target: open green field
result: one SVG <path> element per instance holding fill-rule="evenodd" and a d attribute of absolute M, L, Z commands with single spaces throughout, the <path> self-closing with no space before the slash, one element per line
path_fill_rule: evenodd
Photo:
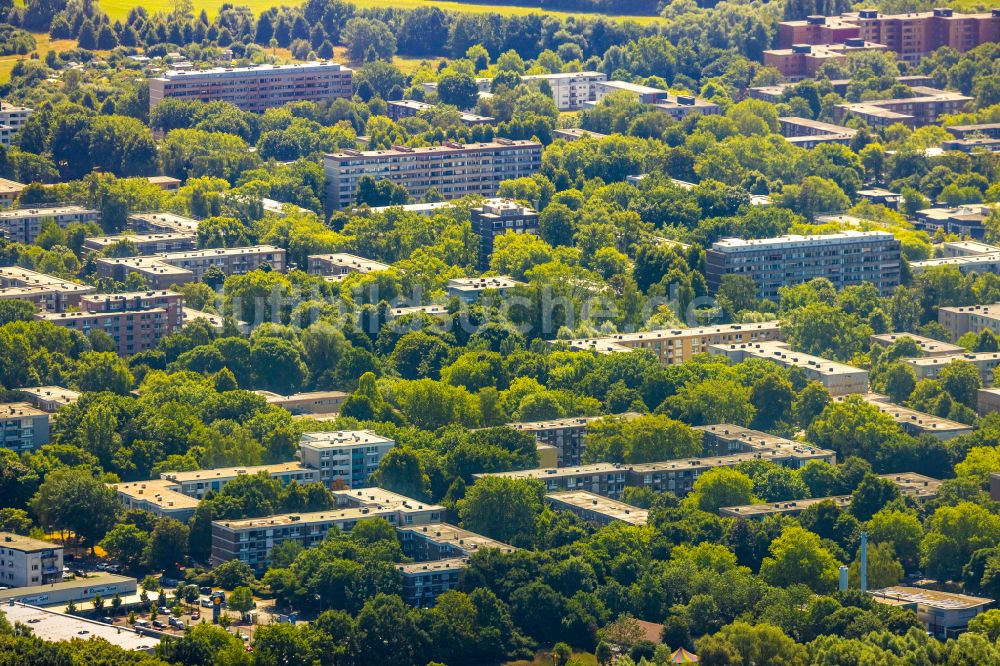
<path fill-rule="evenodd" d="M 425 6 L 434 6 L 447 10 L 475 13 L 480 12 L 492 12 L 508 15 L 524 15 L 532 13 L 546 13 L 556 16 L 568 17 L 595 18 L 602 15 L 594 14 L 543 10 L 539 8 L 523 7 L 500 4 L 484 4 L 460 2 L 445 0 L 393 0 L 390 4 L 383 0 L 352 0 L 353 4 L 363 8 L 376 7 L 384 7 L 388 4 L 395 8 L 410 9 Z M 256 15 L 260 10 L 283 4 L 296 4 L 292 2 L 285 3 L 278 0 L 200 0 L 194 4 L 197 12 L 204 8 L 210 15 L 214 15 L 225 1 L 231 4 L 249 6 Z M 100 7 L 113 19 L 125 19 L 129 11 L 138 4 L 131 0 L 100 0 Z M 173 10 L 175 3 L 170 0 L 148 0 L 142 4 L 150 13 Z M 641 23 L 655 22 L 658 17 L 642 16 L 619 16 L 613 18 L 634 20 Z"/>
<path fill-rule="evenodd" d="M 76 40 L 52 40 L 48 34 L 40 33 L 33 33 L 36 43 L 36 51 L 43 60 L 49 50 L 55 50 L 59 52 L 72 48 L 76 46 Z M 0 83 L 7 82 L 9 79 L 13 68 L 17 61 L 29 58 L 29 55 L 12 55 L 0 57 Z"/>

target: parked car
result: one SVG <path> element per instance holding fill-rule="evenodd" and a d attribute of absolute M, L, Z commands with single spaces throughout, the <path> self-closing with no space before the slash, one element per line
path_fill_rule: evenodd
<path fill-rule="evenodd" d="M 192 621 L 199 620 L 201 616 L 200 611 L 193 611 L 190 616 Z"/>
<path fill-rule="evenodd" d="M 182 620 L 172 617 L 168 620 L 168 624 L 172 627 L 179 629 L 184 629 L 185 626 Z"/>
<path fill-rule="evenodd" d="M 113 624 L 114 622 L 113 618 L 107 616 L 103 618 L 102 617 L 102 621 L 107 624 Z"/>
<path fill-rule="evenodd" d="M 214 605 L 213 604 L 212 600 L 207 598 L 202 598 L 200 602 L 200 605 L 205 608 L 210 608 Z"/>
<path fill-rule="evenodd" d="M 159 620 L 155 620 L 151 623 L 153 627 L 159 629 L 165 629 L 166 625 L 162 622 Z"/>
<path fill-rule="evenodd" d="M 199 588 L 199 590 L 200 594 L 208 596 L 212 594 L 212 588 L 210 587 L 204 586 Z"/>

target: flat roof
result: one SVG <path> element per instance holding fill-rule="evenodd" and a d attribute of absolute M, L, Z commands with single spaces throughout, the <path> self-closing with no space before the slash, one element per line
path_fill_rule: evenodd
<path fill-rule="evenodd" d="M 132 317 L 137 315 L 166 314 L 167 310 L 164 308 L 150 308 L 142 310 L 117 310 L 102 312 L 41 312 L 35 314 L 35 319 L 53 322 L 68 321 L 93 320 L 112 317 L 117 318 L 123 318 Z"/>
<path fill-rule="evenodd" d="M 58 386 L 40 386 L 36 387 L 28 387 L 15 389 L 18 391 L 27 394 L 40 400 L 61 402 L 59 403 L 68 404 L 74 402 L 79 399 L 81 393 L 77 391 Z"/>
<path fill-rule="evenodd" d="M 431 561 L 397 564 L 396 566 L 397 570 L 404 575 L 415 575 L 447 571 L 456 571 L 464 569 L 469 565 L 469 558 L 465 557 L 457 557 Z"/>
<path fill-rule="evenodd" d="M 642 415 L 636 412 L 625 412 L 623 413 L 587 416 L 566 417 L 559 419 L 551 419 L 542 421 L 528 422 L 515 422 L 507 423 L 506 426 L 515 429 L 525 431 L 548 430 L 550 429 L 572 427 L 584 427 L 590 423 L 599 420 L 607 418 L 623 418 L 627 420 L 631 420 L 637 418 Z"/>
<path fill-rule="evenodd" d="M 933 357 L 907 358 L 901 361 L 914 365 L 923 367 L 926 366 L 945 365 L 957 360 L 973 363 L 984 363 L 992 361 L 996 361 L 1000 362 L 1000 353 L 996 352 L 968 352 L 961 354 Z"/>
<path fill-rule="evenodd" d="M 0 221 L 9 219 L 13 219 L 29 217 L 41 217 L 72 214 L 97 214 L 98 211 L 80 206 L 74 205 L 60 206 L 8 209 L 0 212 Z"/>
<path fill-rule="evenodd" d="M 776 341 L 763 341 L 765 342 L 729 343 L 711 345 L 710 350 L 717 353 L 725 353 L 733 351 L 742 351 L 756 357 L 803 368 L 825 375 L 846 375 L 860 373 L 867 374 L 867 370 L 836 361 L 831 360 L 805 353 L 792 350 L 787 343 Z"/>
<path fill-rule="evenodd" d="M 179 78 L 204 76 L 214 78 L 221 78 L 238 77 L 245 74 L 258 73 L 264 74 L 269 73 L 281 73 L 298 70 L 303 71 L 315 71 L 323 69 L 330 69 L 338 71 L 351 71 L 350 69 L 332 61 L 314 61 L 301 63 L 281 65 L 265 64 L 246 67 L 219 67 L 202 70 L 169 70 L 160 77 L 156 77 L 157 80 L 166 80 Z"/>
<path fill-rule="evenodd" d="M 778 117 L 780 123 L 810 128 L 813 129 L 824 130 L 832 134 L 842 134 L 852 136 L 857 135 L 857 130 L 834 124 L 811 119 L 793 116 Z"/>
<path fill-rule="evenodd" d="M 740 324 L 730 324 L 690 328 L 683 328 L 663 329 L 630 333 L 619 333 L 600 338 L 568 340 L 555 340 L 551 342 L 562 342 L 575 346 L 594 346 L 602 344 L 620 345 L 623 343 L 650 340 L 679 339 L 760 331 L 775 332 L 780 330 L 780 320 L 769 320 L 771 321 Z M 628 347 L 622 348 L 626 350 L 632 350 Z"/>
<path fill-rule="evenodd" d="M 593 512 L 612 519 L 635 525 L 646 525 L 648 518 L 648 510 L 590 492 L 581 490 L 570 490 L 550 493 L 545 496 L 550 502 Z"/>
<path fill-rule="evenodd" d="M 88 293 L 96 290 L 93 286 L 80 284 L 42 273 L 16 266 L 0 267 L 0 281 L 19 283 L 11 286 L 24 287 L 43 287 L 64 292 L 81 292 Z"/>
<path fill-rule="evenodd" d="M 394 317 L 399 317 L 420 312 L 432 315 L 444 315 L 449 314 L 447 306 L 434 304 L 428 305 L 410 306 L 391 308 L 388 312 Z"/>
<path fill-rule="evenodd" d="M 41 410 L 26 402 L 12 402 L 8 403 L 0 403 L 0 418 L 10 418 L 25 417 L 44 416 L 49 417 L 48 413 Z"/>
<path fill-rule="evenodd" d="M 605 138 L 609 135 L 580 128 L 558 128 L 552 131 L 557 136 L 571 136 L 576 138 L 591 137 L 596 139 Z"/>
<path fill-rule="evenodd" d="M 440 145 L 420 147 L 412 147 L 394 146 L 386 150 L 363 151 L 344 151 L 326 154 L 327 158 L 341 159 L 364 158 L 416 155 L 471 150 L 509 149 L 519 147 L 543 147 L 540 143 L 528 140 L 512 140 L 505 139 L 497 141 L 463 144 L 452 142 Z"/>
<path fill-rule="evenodd" d="M 11 624 L 20 624 L 30 629 L 31 634 L 43 640 L 53 642 L 70 641 L 76 639 L 86 640 L 92 638 L 99 638 L 125 650 L 150 652 L 161 641 L 158 636 L 138 633 L 133 629 L 110 625 L 100 622 L 24 604 L 15 603 L 2 605 L 0 611 Z"/>
<path fill-rule="evenodd" d="M 239 476 L 256 474 L 262 472 L 274 475 L 299 472 L 308 472 L 316 475 L 317 470 L 310 469 L 297 462 L 286 462 L 277 464 L 257 466 L 229 467 L 204 470 L 186 471 L 170 471 L 161 473 L 161 478 L 178 483 L 184 483 L 198 481 L 207 481 L 226 478 L 234 478 Z"/>
<path fill-rule="evenodd" d="M 836 244 L 842 242 L 849 242 L 873 240 L 890 240 L 895 237 L 890 233 L 882 231 L 861 231 L 850 229 L 828 234 L 806 235 L 797 235 L 793 234 L 776 237 L 758 239 L 724 238 L 712 243 L 712 250 L 737 249 L 749 249 L 764 248 L 772 246 L 790 246 L 824 244 Z"/>
<path fill-rule="evenodd" d="M 389 265 L 375 260 L 347 253 L 332 253 L 330 254 L 308 255 L 308 260 L 313 261 L 313 260 L 327 262 L 336 266 L 352 269 L 358 272 L 366 273 L 376 271 L 387 270 L 391 268 Z"/>
<path fill-rule="evenodd" d="M 5 590 L 0 590 L 0 601 L 5 603 L 12 599 L 16 599 L 32 597 L 42 594 L 65 590 L 83 589 L 85 593 L 92 588 L 98 588 L 113 584 L 130 583 L 134 586 L 137 579 L 119 575 L 104 573 L 97 574 L 85 577 L 78 577 L 50 584 L 12 588 Z M 0 606 L 0 610 L 4 610 L 7 606 Z"/>
<path fill-rule="evenodd" d="M 476 277 L 454 278 L 450 279 L 447 285 L 449 289 L 455 289 L 471 291 L 477 291 L 489 289 L 498 289 L 524 285 L 525 284 L 509 276 L 492 276 L 490 277 Z"/>
<path fill-rule="evenodd" d="M 55 549 L 63 549 L 62 545 L 56 544 L 9 532 L 0 532 L 0 548 L 14 549 L 24 552 L 34 552 Z"/>
<path fill-rule="evenodd" d="M 401 504 L 422 504 L 420 501 L 401 494 L 378 487 L 369 487 L 331 491 L 339 504 L 346 503 L 362 506 Z M 435 507 L 438 505 L 427 505 Z"/>
<path fill-rule="evenodd" d="M 597 85 L 640 94 L 667 93 L 668 91 L 654 87 L 618 80 L 607 80 L 599 82 Z"/>
<path fill-rule="evenodd" d="M 98 294 L 97 293 L 84 296 L 83 300 L 87 302 L 107 302 L 146 298 L 180 297 L 182 295 L 170 290 L 162 289 L 160 290 L 154 290 L 112 293 Z"/>
<path fill-rule="evenodd" d="M 497 548 L 507 552 L 511 552 L 517 549 L 507 544 L 483 535 L 446 523 L 433 523 L 433 524 L 398 526 L 397 530 L 418 534 L 437 544 L 447 544 L 471 554 L 475 551 L 487 548 Z"/>
<path fill-rule="evenodd" d="M 128 497 L 134 501 L 143 501 L 166 510 L 175 509 L 194 509 L 200 504 L 199 500 L 184 494 L 178 491 L 176 483 L 165 479 L 153 479 L 153 480 L 118 483 L 109 485 L 119 493 Z"/>
<path fill-rule="evenodd" d="M 993 599 L 972 596 L 914 587 L 900 586 L 894 586 L 868 592 L 877 600 L 889 600 L 907 602 L 943 610 L 960 610 L 976 608 L 993 604 Z"/>
<path fill-rule="evenodd" d="M 196 232 L 166 232 L 142 234 L 126 232 L 119 234 L 103 236 L 86 237 L 85 243 L 105 246 L 124 241 L 131 241 L 137 243 L 147 243 L 161 241 L 188 240 L 192 240 L 196 238 Z"/>
<path fill-rule="evenodd" d="M 212 522 L 234 530 L 270 528 L 295 524 L 300 525 L 364 520 L 393 515 L 434 511 L 444 511 L 439 505 L 418 503 L 412 501 L 404 503 L 393 502 L 386 504 L 373 503 L 362 506 L 350 507 L 336 507 L 323 511 L 282 514 L 246 519 L 221 519 Z"/>
<path fill-rule="evenodd" d="M 911 333 L 905 332 L 895 333 L 875 334 L 870 337 L 873 342 L 881 344 L 885 346 L 889 346 L 904 338 L 912 339 L 924 354 L 949 354 L 964 353 L 966 349 L 958 345 Z"/>
<path fill-rule="evenodd" d="M 315 431 L 302 433 L 299 445 L 305 445 L 315 448 L 338 448 L 346 446 L 365 445 L 394 444 L 393 440 L 378 434 L 371 430 L 341 430 L 337 431 Z"/>

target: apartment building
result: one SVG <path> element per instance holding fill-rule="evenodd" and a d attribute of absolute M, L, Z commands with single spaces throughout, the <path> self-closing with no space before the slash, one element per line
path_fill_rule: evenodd
<path fill-rule="evenodd" d="M 849 146 L 857 134 L 856 130 L 820 121 L 798 117 L 779 117 L 780 132 L 790 144 L 809 149 L 824 143 L 834 143 Z"/>
<path fill-rule="evenodd" d="M 489 476 L 500 476 L 508 478 L 536 479 L 542 482 L 547 493 L 566 491 L 585 491 L 619 500 L 625 487 L 645 487 L 657 492 L 671 492 L 681 497 L 691 491 L 697 478 L 707 470 L 718 467 L 733 467 L 743 462 L 755 460 L 765 460 L 796 469 L 813 460 L 835 462 L 835 452 L 797 443 L 793 446 L 761 447 L 757 450 L 720 456 L 713 456 L 639 464 L 598 463 L 562 468 L 546 468 L 473 475 L 477 478 Z"/>
<path fill-rule="evenodd" d="M 482 270 L 487 270 L 496 238 L 506 233 L 538 235 L 539 215 L 533 208 L 519 204 L 515 201 L 507 199 L 491 199 L 483 202 L 481 206 L 471 209 L 471 221 L 472 229 L 479 239 L 478 267 Z"/>
<path fill-rule="evenodd" d="M 836 457 L 834 452 L 818 448 L 802 442 L 733 424 L 714 424 L 694 427 L 702 433 L 702 446 L 703 456 L 725 456 L 733 454 L 752 453 L 770 454 L 787 461 L 786 466 L 798 468 L 815 459 L 832 465 L 836 463 Z"/>
<path fill-rule="evenodd" d="M 59 312 L 69 307 L 77 307 L 82 297 L 96 291 L 95 287 L 81 284 L 16 266 L 0 267 L 0 299 L 10 299 L 27 300 L 47 310 Z"/>
<path fill-rule="evenodd" d="M 81 397 L 80 392 L 58 386 L 40 386 L 16 389 L 24 396 L 26 401 L 38 409 L 50 413 L 54 413 L 59 409 L 74 403 Z"/>
<path fill-rule="evenodd" d="M 318 470 L 309 468 L 297 462 L 289 462 L 270 465 L 222 468 L 190 471 L 174 471 L 161 473 L 160 478 L 174 484 L 174 489 L 183 494 L 201 500 L 208 491 L 216 493 L 232 480 L 244 476 L 263 473 L 285 485 L 294 481 L 300 485 L 317 482 L 319 478 Z"/>
<path fill-rule="evenodd" d="M 977 399 L 977 412 L 981 417 L 992 412 L 1000 411 L 1000 388 L 983 388 L 978 390 Z M 1000 490 L 1000 481 L 998 481 L 998 490 Z M 1000 493 L 996 499 L 1000 500 Z"/>
<path fill-rule="evenodd" d="M 623 93 L 635 98 L 641 104 L 655 104 L 667 101 L 669 97 L 669 92 L 658 88 L 617 80 L 595 82 L 594 88 L 594 99 L 592 104 L 596 105 L 609 95 Z"/>
<path fill-rule="evenodd" d="M 0 207 L 8 207 L 12 204 L 26 187 L 25 184 L 5 178 L 0 178 Z"/>
<path fill-rule="evenodd" d="M 985 386 L 992 386 L 995 378 L 995 369 L 1000 363 L 1000 352 L 967 352 L 960 354 L 927 358 L 913 358 L 901 359 L 901 361 L 910 365 L 915 371 L 918 380 L 936 378 L 941 369 L 954 361 L 963 361 L 973 364 L 977 369 Z"/>
<path fill-rule="evenodd" d="M 653 351 L 664 365 L 680 364 L 691 360 L 695 354 L 708 353 L 710 345 L 779 340 L 783 339 L 779 320 L 765 322 L 742 324 L 730 324 L 684 329 L 668 329 L 631 333 L 621 333 L 602 338 L 549 341 L 553 344 L 567 344 L 571 349 L 605 354 L 626 352 L 636 349 L 647 349 Z"/>
<path fill-rule="evenodd" d="M 63 548 L 55 544 L 7 532 L 0 532 L 0 585 L 7 587 L 24 587 L 53 584 L 61 582 L 63 577 Z"/>
<path fill-rule="evenodd" d="M 954 207 L 937 207 L 917 211 L 915 215 L 915 227 L 926 231 L 933 236 L 939 229 L 948 234 L 955 234 L 962 237 L 982 241 L 985 233 L 984 221 L 998 205 L 994 203 L 984 203 L 982 204 L 967 204 Z"/>
<path fill-rule="evenodd" d="M 35 450 L 49 442 L 50 430 L 50 414 L 34 407 L 26 402 L 0 403 L 0 448 L 10 449 L 18 454 Z"/>
<path fill-rule="evenodd" d="M 942 257 L 919 261 L 909 262 L 909 267 L 913 273 L 918 273 L 935 268 L 949 266 L 954 266 L 964 275 L 986 273 L 1000 273 L 1000 252 L 991 252 L 993 253 L 962 256 Z"/>
<path fill-rule="evenodd" d="M 189 232 L 170 232 L 168 233 L 133 234 L 120 234 L 85 238 L 82 248 L 88 252 L 102 252 L 122 242 L 128 242 L 135 246 L 138 255 L 147 255 L 194 250 L 197 246 L 197 234 Z"/>
<path fill-rule="evenodd" d="M 130 215 L 127 222 L 131 231 L 144 234 L 183 233 L 197 235 L 199 220 L 168 212 L 160 212 L 158 213 L 140 213 Z"/>
<path fill-rule="evenodd" d="M 286 65 L 262 65 L 250 67 L 218 68 L 204 70 L 170 71 L 149 80 L 150 110 L 165 99 L 173 98 L 206 102 L 217 101 L 230 102 L 244 111 L 259 112 L 293 102 L 319 102 L 335 98 L 349 98 L 353 95 L 352 70 L 335 62 L 310 62 Z"/>
<path fill-rule="evenodd" d="M 798 44 L 825 45 L 830 45 L 842 43 L 849 39 L 860 37 L 860 29 L 856 22 L 850 19 L 836 16 L 811 15 L 803 20 L 782 21 L 778 25 L 778 48 L 786 49 Z"/>
<path fill-rule="evenodd" d="M 918 347 L 922 357 L 947 356 L 966 352 L 965 347 L 906 332 L 901 333 L 889 333 L 872 335 L 870 339 L 874 346 L 889 347 L 903 339 L 908 339 L 914 342 Z"/>
<path fill-rule="evenodd" d="M 24 209 L 11 209 L 0 211 L 0 230 L 7 241 L 28 244 L 33 244 L 47 221 L 51 221 L 63 228 L 74 222 L 81 223 L 93 222 L 100 223 L 101 215 L 99 211 L 78 206 L 59 206 Z"/>
<path fill-rule="evenodd" d="M 958 139 L 966 139 L 980 137 L 995 139 L 1000 139 L 1000 123 L 980 123 L 982 124 L 959 125 L 946 126 L 946 130 Z"/>
<path fill-rule="evenodd" d="M 372 474 L 376 471 L 381 460 L 395 445 L 394 441 L 369 430 L 312 432 L 303 433 L 300 439 L 299 457 L 303 464 L 317 471 L 318 475 L 317 480 L 329 487 L 350 488 L 366 487 Z"/>
<path fill-rule="evenodd" d="M 306 548 L 314 546 L 323 541 L 331 531 L 350 532 L 359 521 L 382 517 L 394 526 L 406 526 L 436 523 L 441 521 L 442 507 L 409 500 L 401 503 L 371 504 L 361 507 L 335 508 L 324 511 L 278 515 L 250 519 L 213 521 L 211 560 L 213 567 L 237 558 L 259 571 L 269 564 L 272 548 L 288 541 L 296 541 Z"/>
<path fill-rule="evenodd" d="M 653 105 L 656 110 L 666 114 L 678 122 L 690 115 L 718 115 L 722 113 L 721 107 L 714 102 L 691 94 L 676 94 L 669 96 Z"/>
<path fill-rule="evenodd" d="M 940 257 L 978 256 L 979 255 L 1000 252 L 1000 247 L 982 242 L 969 240 L 961 241 L 946 241 L 939 244 L 936 249 Z"/>
<path fill-rule="evenodd" d="M 542 81 L 547 83 L 552 93 L 552 97 L 559 111 L 569 111 L 578 110 L 585 107 L 585 103 L 595 101 L 597 93 L 597 85 L 608 80 L 606 75 L 600 72 L 589 71 L 577 72 L 530 75 L 525 75 L 521 77 L 522 82 L 531 85 L 540 85 Z"/>
<path fill-rule="evenodd" d="M 946 441 L 957 436 L 972 433 L 972 426 L 952 420 L 923 412 L 889 402 L 888 397 L 880 394 L 870 393 L 860 397 L 894 420 L 903 432 L 915 437 L 926 434 L 934 437 L 942 441 Z M 835 399 L 841 401 L 842 396 Z"/>
<path fill-rule="evenodd" d="M 441 201 L 437 202 L 425 202 L 395 206 L 370 207 L 367 210 L 372 213 L 383 214 L 391 210 L 399 210 L 405 212 L 412 213 L 426 217 L 432 217 L 440 211 L 449 209 L 455 207 L 455 203 L 448 201 Z M 356 208 L 352 211 L 356 213 L 360 212 L 364 209 Z"/>
<path fill-rule="evenodd" d="M 466 144 L 449 141 L 437 146 L 413 148 L 397 145 L 387 150 L 369 151 L 346 150 L 323 157 L 327 186 L 327 211 L 352 207 L 359 182 L 364 175 L 378 180 L 386 179 L 405 188 L 413 198 L 418 199 L 433 187 L 447 200 L 469 195 L 495 196 L 501 181 L 530 176 L 541 167 L 542 144 L 530 141 L 520 141 L 498 138 L 494 142 Z"/>
<path fill-rule="evenodd" d="M 97 259 L 97 275 L 124 283 L 129 273 L 138 273 L 144 278 L 148 287 L 152 289 L 166 289 L 174 285 L 179 285 L 202 280 L 209 269 L 218 268 L 226 276 L 247 273 L 266 265 L 278 272 L 284 272 L 286 265 L 286 253 L 284 249 L 268 245 L 258 245 L 249 247 L 218 248 L 181 252 L 171 252 L 139 257 L 119 258 L 102 257 Z"/>
<path fill-rule="evenodd" d="M 402 600 L 413 607 L 428 607 L 433 606 L 437 598 L 445 592 L 459 588 L 463 571 L 468 567 L 469 557 L 455 557 L 440 560 L 397 564 L 396 568 L 402 579 Z"/>
<path fill-rule="evenodd" d="M 6 146 L 10 146 L 14 135 L 23 127 L 27 120 L 33 112 L 31 108 L 17 106 L 4 102 L 0 102 L 0 145 Z"/>
<path fill-rule="evenodd" d="M 994 333 L 1000 333 L 1000 303 L 964 306 L 943 306 L 938 308 L 939 322 L 948 332 L 951 339 L 956 340 L 963 335 L 970 332 L 977 334 L 984 330 L 989 330 Z M 957 348 L 954 353 L 958 354 L 966 352 L 965 348 Z"/>
<path fill-rule="evenodd" d="M 809 380 L 817 381 L 824 385 L 833 396 L 862 393 L 868 393 L 869 384 L 867 371 L 856 367 L 804 353 L 794 351 L 784 342 L 758 342 L 754 343 L 713 345 L 709 351 L 725 356 L 735 363 L 751 358 L 765 359 L 786 368 L 796 367 L 802 369 Z"/>
<path fill-rule="evenodd" d="M 180 189 L 182 182 L 180 179 L 169 176 L 161 175 L 151 176 L 145 178 L 149 183 L 155 185 L 165 192 L 175 192 Z"/>
<path fill-rule="evenodd" d="M 715 242 L 706 252 L 706 279 L 713 294 L 719 289 L 724 275 L 732 274 L 750 276 L 757 288 L 759 297 L 778 302 L 780 288 L 803 283 L 817 277 L 828 278 L 837 290 L 847 286 L 870 282 L 877 288 L 881 296 L 889 296 L 900 282 L 901 245 L 889 232 L 847 230 L 833 234 L 808 236 L 792 235 L 761 239 L 726 238 Z"/>
<path fill-rule="evenodd" d="M 108 484 L 117 494 L 120 501 L 127 510 L 134 509 L 148 511 L 159 517 L 168 517 L 186 523 L 194 514 L 200 500 L 180 492 L 176 483 L 163 479 L 148 480 L 113 484 Z"/>
<path fill-rule="evenodd" d="M 1000 8 L 987 13 L 967 14 L 957 13 L 949 8 L 937 8 L 928 12 L 897 14 L 883 14 L 873 9 L 864 9 L 858 12 L 854 20 L 859 24 L 859 37 L 886 45 L 904 61 L 914 63 L 945 45 L 962 53 L 984 43 L 1000 41 Z"/>
<path fill-rule="evenodd" d="M 508 423 L 507 427 L 534 435 L 539 444 L 555 447 L 556 455 L 555 467 L 580 466 L 585 448 L 585 436 L 587 428 L 593 422 L 607 418 L 618 418 L 624 420 L 632 420 L 640 415 L 631 411 L 621 414 L 602 416 L 583 416 L 532 422 Z"/>
<path fill-rule="evenodd" d="M 622 522 L 632 525 L 639 526 L 646 525 L 648 518 L 648 511 L 625 503 L 585 491 L 566 491 L 546 494 L 545 501 L 555 510 L 567 511 L 573 513 L 582 519 L 602 527 L 615 522 Z"/>
<path fill-rule="evenodd" d="M 484 292 L 491 291 L 504 295 L 511 290 L 525 284 L 507 276 L 493 276 L 491 277 L 469 278 L 454 278 L 449 280 L 447 286 L 447 293 L 449 298 L 457 298 L 463 302 L 470 303 L 479 299 Z"/>
<path fill-rule="evenodd" d="M 167 290 L 151 290 L 138 292 L 124 292 L 104 294 L 89 294 L 82 297 L 80 305 L 82 311 L 92 313 L 111 313 L 147 310 L 161 308 L 166 312 L 166 323 L 170 333 L 183 324 L 183 296 L 179 293 Z"/>
<path fill-rule="evenodd" d="M 388 270 L 392 268 L 387 264 L 374 260 L 346 253 L 333 253 L 335 254 L 309 255 L 307 270 L 309 274 L 323 276 L 329 278 L 340 278 L 351 273 L 367 273 Z"/>
<path fill-rule="evenodd" d="M 415 117 L 422 111 L 434 109 L 436 105 L 414 100 L 399 100 L 397 101 L 387 101 L 387 113 L 390 119 L 397 122 L 402 119 L 408 117 Z M 496 118 L 484 116 L 459 111 L 460 117 L 462 123 L 467 126 L 484 125 L 489 125 L 496 124 Z"/>
<path fill-rule="evenodd" d="M 834 121 L 842 125 L 850 117 L 857 117 L 876 129 L 899 123 L 912 128 L 917 128 L 938 123 L 941 116 L 960 113 L 973 98 L 958 93 L 920 86 L 911 88 L 915 97 L 881 100 L 871 100 L 862 102 L 838 104 L 834 106 Z"/>
<path fill-rule="evenodd" d="M 846 62 L 849 55 L 853 53 L 875 51 L 887 51 L 886 46 L 859 38 L 849 38 L 842 43 L 827 45 L 795 44 L 788 48 L 770 49 L 763 52 L 764 64 L 776 69 L 786 78 L 792 81 L 815 77 L 824 64 L 831 63 L 840 65 Z"/>
<path fill-rule="evenodd" d="M 349 394 L 338 391 L 323 391 L 305 392 L 288 395 L 281 395 L 268 391 L 256 390 L 252 392 L 264 397 L 269 405 L 280 407 L 295 415 L 321 415 L 337 413 Z"/>

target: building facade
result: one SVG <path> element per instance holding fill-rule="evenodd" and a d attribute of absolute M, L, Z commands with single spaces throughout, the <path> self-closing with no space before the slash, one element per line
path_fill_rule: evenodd
<path fill-rule="evenodd" d="M 95 292 L 96 287 L 80 284 L 20 267 L 12 266 L 0 268 L 0 299 L 9 299 L 28 300 L 49 311 L 60 312 L 70 307 L 78 306 L 83 296 Z"/>
<path fill-rule="evenodd" d="M 390 266 L 381 262 L 346 253 L 333 253 L 335 254 L 309 255 L 307 270 L 309 274 L 329 277 L 340 278 L 351 273 L 368 273 L 378 271 L 388 270 Z"/>
<path fill-rule="evenodd" d="M 482 206 L 471 209 L 471 219 L 472 229 L 479 239 L 479 251 L 478 258 L 479 268 L 483 270 L 488 268 L 496 237 L 509 232 L 519 234 L 527 233 L 538 235 L 539 214 L 532 208 L 523 206 L 512 200 L 502 199 L 492 199 L 484 202 Z"/>
<path fill-rule="evenodd" d="M 100 223 L 101 215 L 99 211 L 77 206 L 62 206 L 25 209 L 11 209 L 0 211 L 0 227 L 4 238 L 10 242 L 33 244 L 47 221 L 52 221 L 63 229 L 72 222 L 82 223 L 91 222 Z"/>
<path fill-rule="evenodd" d="M 179 285 L 202 280 L 209 270 L 217 268 L 226 276 L 247 273 L 266 265 L 278 272 L 284 272 L 286 267 L 286 253 L 284 249 L 268 245 L 259 245 L 247 247 L 221 248 L 206 249 L 186 252 L 172 252 L 140 257 L 118 258 L 97 258 L 97 275 L 124 283 L 129 273 L 138 273 L 144 278 L 148 287 L 155 290 L 166 289 L 174 285 Z"/>
<path fill-rule="evenodd" d="M 796 367 L 802 369 L 809 380 L 817 381 L 824 385 L 833 396 L 852 394 L 867 394 L 869 390 L 869 379 L 867 370 L 793 350 L 784 342 L 759 342 L 759 343 L 714 345 L 710 348 L 711 352 L 726 356 L 731 362 L 738 363 L 748 358 L 757 358 L 767 360 L 786 368 Z"/>
<path fill-rule="evenodd" d="M 150 110 L 165 99 L 173 98 L 206 102 L 217 101 L 229 102 L 245 111 L 262 112 L 266 109 L 300 101 L 319 102 L 335 98 L 349 98 L 353 95 L 352 70 L 334 62 L 310 62 L 287 65 L 262 65 L 253 67 L 219 68 L 204 70 L 170 71 L 149 80 Z"/>
<path fill-rule="evenodd" d="M 0 403 L 0 447 L 12 450 L 18 454 L 35 450 L 48 443 L 50 435 L 50 415 L 46 412 L 36 408 L 26 402 Z"/>
<path fill-rule="evenodd" d="M 197 246 L 197 237 L 196 233 L 178 232 L 171 232 L 167 233 L 139 234 L 123 234 L 86 238 L 82 246 L 85 251 L 92 252 L 101 252 L 125 241 L 134 245 L 139 255 L 147 255 L 194 250 Z"/>
<path fill-rule="evenodd" d="M 415 148 L 396 146 L 388 150 L 370 151 L 345 150 L 324 156 L 324 167 L 327 185 L 327 210 L 338 210 L 353 206 L 361 177 L 369 176 L 377 180 L 386 179 L 406 189 L 412 198 L 419 199 L 433 187 L 447 200 L 472 194 L 490 197 L 495 195 L 501 181 L 530 176 L 540 169 L 542 146 L 537 142 L 497 139 L 490 143 L 464 144 L 449 141 L 437 146 Z"/>
<path fill-rule="evenodd" d="M 381 460 L 396 443 L 392 440 L 367 430 L 353 431 L 309 432 L 301 434 L 299 457 L 303 464 L 318 471 L 318 480 L 328 487 L 357 488 L 366 487 L 371 476 L 377 469 Z"/>
<path fill-rule="evenodd" d="M 63 548 L 55 544 L 7 532 L 0 532 L 0 584 L 9 587 L 25 587 L 58 583 L 63 580 Z"/>

